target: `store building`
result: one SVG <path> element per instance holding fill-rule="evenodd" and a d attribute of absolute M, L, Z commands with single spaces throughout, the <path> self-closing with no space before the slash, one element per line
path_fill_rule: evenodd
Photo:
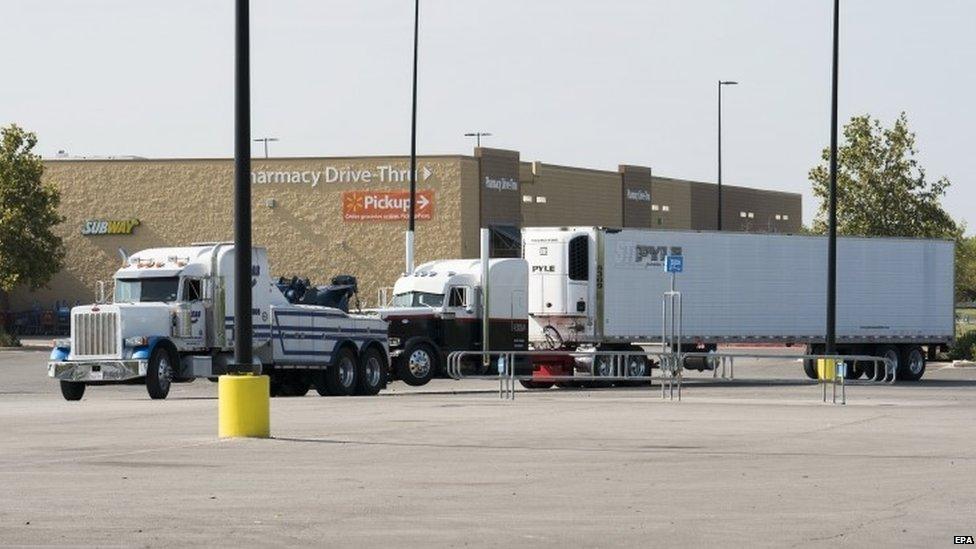
<path fill-rule="evenodd" d="M 655 176 L 649 167 L 621 166 L 614 172 L 522 161 L 517 151 L 477 148 L 473 155 L 423 156 L 418 158 L 416 253 L 417 263 L 439 258 L 479 256 L 479 227 L 492 227 L 494 255 L 518 255 L 519 227 L 576 225 L 711 230 L 717 229 L 717 193 L 715 185 Z M 15 290 L 10 296 L 11 310 L 52 306 L 56 301 L 91 302 L 98 281 L 109 281 L 122 260 L 120 252 L 206 241 L 233 240 L 232 159 L 147 159 L 91 160 L 58 159 L 46 161 L 44 179 L 62 189 L 61 211 L 67 220 L 58 228 L 67 250 L 64 268 L 45 289 L 34 292 Z M 336 274 L 357 275 L 365 305 L 376 306 L 379 289 L 391 286 L 404 267 L 404 233 L 408 209 L 409 157 L 352 157 L 256 159 L 252 162 L 254 243 L 268 248 L 274 276 L 308 276 L 314 283 L 325 283 Z M 796 233 L 801 227 L 801 195 L 723 185 L 723 230 Z"/>

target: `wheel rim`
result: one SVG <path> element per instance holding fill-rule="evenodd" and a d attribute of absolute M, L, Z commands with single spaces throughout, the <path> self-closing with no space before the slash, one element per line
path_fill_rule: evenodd
<path fill-rule="evenodd" d="M 924 358 L 920 352 L 915 350 L 910 354 L 908 366 L 912 374 L 917 375 L 921 373 L 924 366 Z"/>
<path fill-rule="evenodd" d="M 378 386 L 380 381 L 381 365 L 379 359 L 374 356 L 370 356 L 366 362 L 365 372 L 366 381 L 369 386 Z"/>
<path fill-rule="evenodd" d="M 345 387 L 349 387 L 353 384 L 355 373 L 355 366 L 352 360 L 348 357 L 343 357 L 339 364 L 339 382 Z"/>
<path fill-rule="evenodd" d="M 166 389 L 169 386 L 172 375 L 172 368 L 168 357 L 164 352 L 159 361 L 157 370 L 160 388 Z"/>
<path fill-rule="evenodd" d="M 599 359 L 597 365 L 596 374 L 601 377 L 606 377 L 612 375 L 612 365 L 609 359 Z"/>
<path fill-rule="evenodd" d="M 410 355 L 408 363 L 409 370 L 412 375 L 418 378 L 426 377 L 429 374 L 431 366 L 431 359 L 428 353 L 423 350 L 416 350 Z"/>
<path fill-rule="evenodd" d="M 646 366 L 643 360 L 639 359 L 631 359 L 628 363 L 628 375 L 631 377 L 643 377 L 645 374 L 645 370 Z"/>

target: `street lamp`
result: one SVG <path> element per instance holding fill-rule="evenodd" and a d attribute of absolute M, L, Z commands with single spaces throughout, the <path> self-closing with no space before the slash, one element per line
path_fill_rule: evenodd
<path fill-rule="evenodd" d="M 825 354 L 836 354 L 836 211 L 837 204 L 836 191 L 837 167 L 838 113 L 838 75 L 839 53 L 839 0 L 834 0 L 833 15 L 832 87 L 829 183 L 828 253 L 827 311 L 826 315 Z"/>
<path fill-rule="evenodd" d="M 252 141 L 257 142 L 263 142 L 264 146 L 264 157 L 266 160 L 269 156 L 268 147 L 268 142 L 276 142 L 280 140 L 275 137 L 264 137 L 262 138 L 256 138 Z"/>
<path fill-rule="evenodd" d="M 406 248 L 406 274 L 412 274 L 414 270 L 414 242 L 415 220 L 416 186 L 417 169 L 416 164 L 416 138 L 417 116 L 417 78 L 418 56 L 419 12 L 419 0 L 415 0 L 415 11 L 413 45 L 412 101 L 411 128 L 410 178 L 409 218 L 408 223 L 408 229 L 405 240 Z"/>
<path fill-rule="evenodd" d="M 489 137 L 493 134 L 486 132 L 472 132 L 463 134 L 466 137 L 476 137 L 476 145 L 479 149 L 481 145 L 481 137 Z"/>
<path fill-rule="evenodd" d="M 718 80 L 718 162 L 717 195 L 718 199 L 717 220 L 717 230 L 722 230 L 722 136 L 722 86 L 738 85 L 738 81 L 724 81 Z"/>

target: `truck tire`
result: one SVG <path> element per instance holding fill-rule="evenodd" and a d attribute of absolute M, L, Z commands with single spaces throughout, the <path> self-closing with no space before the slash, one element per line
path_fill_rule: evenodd
<path fill-rule="evenodd" d="M 271 396 L 279 397 L 296 397 L 305 396 L 311 388 L 311 382 L 307 374 L 301 371 L 279 371 L 272 374 L 271 378 L 270 389 Z"/>
<path fill-rule="evenodd" d="M 887 358 L 893 362 L 899 379 L 902 375 L 902 354 L 897 346 L 893 345 L 882 345 L 877 347 L 874 355 L 883 358 Z M 874 371 L 869 373 L 875 374 L 875 378 L 882 380 L 887 379 L 887 371 L 884 363 L 880 362 L 876 364 Z M 877 369 L 881 369 L 880 373 Z"/>
<path fill-rule="evenodd" d="M 150 358 L 147 369 L 146 384 L 147 391 L 151 399 L 165 399 L 168 395 L 171 385 L 174 361 L 170 353 L 165 347 L 157 346 L 154 350 Z"/>
<path fill-rule="evenodd" d="M 86 390 L 86 386 L 84 383 L 61 380 L 60 383 L 61 393 L 65 400 L 70 401 L 76 401 L 81 400 Z"/>
<path fill-rule="evenodd" d="M 404 352 L 399 358 L 397 366 L 398 378 L 412 386 L 422 386 L 428 383 L 438 369 L 438 361 L 436 352 L 428 343 L 416 342 L 407 346 Z"/>
<path fill-rule="evenodd" d="M 803 370 L 806 376 L 810 379 L 817 380 L 818 378 L 817 363 L 815 359 L 803 359 Z M 822 354 L 824 350 L 824 347 L 820 345 L 807 345 L 804 354 L 809 355 L 818 354 Z"/>
<path fill-rule="evenodd" d="M 333 363 L 322 372 L 320 385 L 324 385 L 326 394 L 330 396 L 349 396 L 355 393 L 357 385 L 357 373 L 358 367 L 356 354 L 349 347 L 344 347 L 337 354 Z"/>
<path fill-rule="evenodd" d="M 812 359 L 803 359 L 803 368 L 804 372 L 809 379 L 817 380 L 818 376 L 816 360 Z"/>
<path fill-rule="evenodd" d="M 902 354 L 899 365 L 897 379 L 901 381 L 917 381 L 921 379 L 924 374 L 926 367 L 926 354 L 920 346 L 914 345 L 907 345 L 902 347 Z"/>
<path fill-rule="evenodd" d="M 372 396 L 378 394 L 382 388 L 387 374 L 387 363 L 385 354 L 375 348 L 369 348 L 361 353 L 358 366 L 357 379 L 355 394 L 359 395 Z"/>

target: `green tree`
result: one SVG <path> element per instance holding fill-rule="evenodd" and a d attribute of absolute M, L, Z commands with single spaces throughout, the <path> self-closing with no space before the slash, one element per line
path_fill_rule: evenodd
<path fill-rule="evenodd" d="M 65 219 L 57 212 L 61 194 L 56 187 L 42 182 L 43 165 L 40 156 L 32 152 L 37 140 L 34 134 L 14 124 L 0 129 L 0 291 L 9 291 L 20 284 L 35 289 L 45 285 L 61 269 L 64 256 L 64 248 L 61 238 L 53 232 L 53 228 Z"/>
<path fill-rule="evenodd" d="M 957 242 L 956 255 L 956 296 L 957 302 L 969 302 L 976 301 L 976 237 L 964 238 Z"/>
<path fill-rule="evenodd" d="M 956 240 L 956 299 L 976 296 L 976 240 L 963 238 L 965 227 L 955 222 L 943 208 L 941 201 L 951 184 L 945 176 L 934 181 L 927 179 L 925 170 L 918 164 L 915 134 L 910 131 L 906 114 L 902 113 L 891 127 L 883 127 L 879 121 L 867 115 L 853 117 L 843 130 L 843 142 L 838 148 L 837 203 L 837 230 L 840 235 L 940 238 Z M 826 147 L 822 153 L 822 163 L 810 170 L 809 177 L 813 184 L 814 195 L 822 201 L 812 228 L 815 233 L 823 234 L 827 231 L 830 150 Z"/>
<path fill-rule="evenodd" d="M 837 234 L 872 236 L 918 237 L 959 239 L 963 231 L 942 207 L 941 200 L 951 183 L 946 177 L 930 182 L 916 158 L 915 134 L 910 131 L 906 115 L 902 113 L 891 128 L 884 128 L 878 120 L 866 115 L 853 117 L 843 130 L 844 141 L 838 149 L 837 202 Z M 829 166 L 830 150 L 826 147 L 822 154 L 823 163 L 810 170 L 809 177 L 813 183 L 813 192 L 822 202 L 812 228 L 816 232 L 825 234 L 828 212 Z"/>

